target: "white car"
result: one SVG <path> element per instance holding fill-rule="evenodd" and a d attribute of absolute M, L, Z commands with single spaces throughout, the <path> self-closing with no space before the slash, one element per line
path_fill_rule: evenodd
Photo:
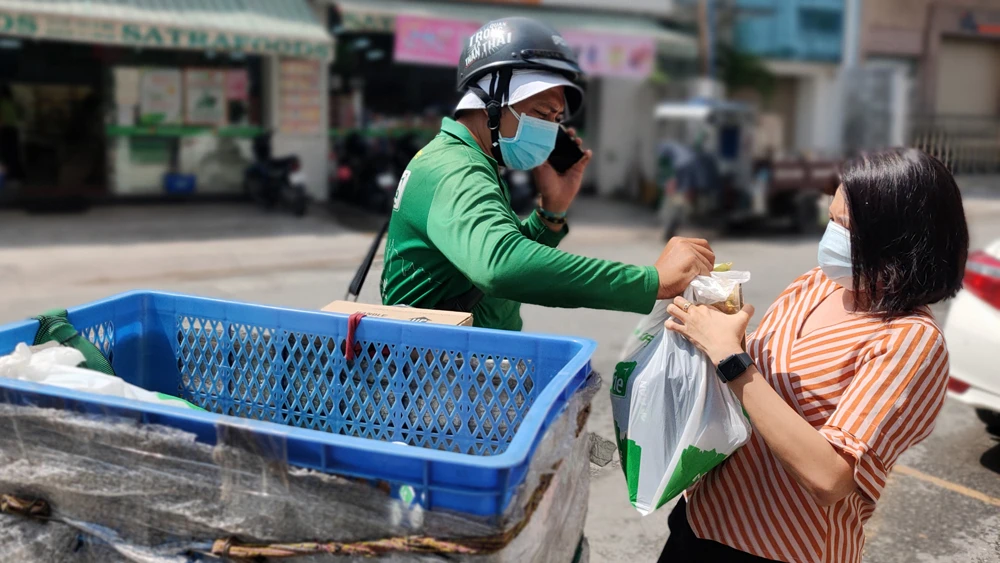
<path fill-rule="evenodd" d="M 1000 432 L 1000 369 L 994 359 L 994 354 L 1000 347 L 1000 241 L 995 241 L 987 250 L 972 253 L 969 258 L 964 279 L 964 288 L 953 301 L 946 322 L 944 330 L 950 356 L 951 377 L 948 388 L 949 396 L 975 408 L 979 416 L 993 432 Z"/>

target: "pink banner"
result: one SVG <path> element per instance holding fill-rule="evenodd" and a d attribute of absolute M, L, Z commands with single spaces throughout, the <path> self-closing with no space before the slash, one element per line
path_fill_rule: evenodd
<path fill-rule="evenodd" d="M 456 67 L 465 43 L 481 26 L 479 22 L 398 15 L 396 21 L 394 60 L 399 62 Z M 656 47 L 654 39 L 621 35 L 605 34 L 579 30 L 568 30 L 562 34 L 567 42 L 578 54 L 581 66 L 589 75 L 645 79 L 651 74 L 655 64 Z"/>
<path fill-rule="evenodd" d="M 441 66 L 456 66 L 461 54 L 465 41 L 481 27 L 480 23 L 467 21 L 425 18 L 413 16 L 399 15 L 396 19 L 396 28 L 394 54 L 394 61 Z"/>
<path fill-rule="evenodd" d="M 611 35 L 575 30 L 563 32 L 564 38 L 577 53 L 580 64 L 584 71 L 593 76 L 607 76 L 640 79 L 645 79 L 652 73 L 656 58 L 656 47 L 654 38 L 648 38 Z"/>
<path fill-rule="evenodd" d="M 249 96 L 249 79 L 247 69 L 234 69 L 227 71 L 226 77 L 226 97 L 230 100 L 246 101 Z"/>

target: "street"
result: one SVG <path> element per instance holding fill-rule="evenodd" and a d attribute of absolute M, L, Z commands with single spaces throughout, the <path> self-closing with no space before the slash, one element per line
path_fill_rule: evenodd
<path fill-rule="evenodd" d="M 335 218 L 320 209 L 301 220 L 236 203 L 226 204 L 97 207 L 83 215 L 30 216 L 9 210 L 0 214 L 0 323 L 22 319 L 55 307 L 73 306 L 132 289 L 156 289 L 314 310 L 342 296 L 378 225 L 377 219 L 344 212 Z M 932 436 L 900 459 L 868 530 L 865 561 L 876 563 L 936 563 L 955 562 L 1000 563 L 1000 440 L 989 435 L 970 408 L 948 401 Z M 593 473 L 587 528 L 592 561 L 654 562 L 667 536 L 667 507 L 643 519 L 629 504 L 621 470 L 614 462 Z M 641 264 L 652 264 L 663 246 L 653 213 L 603 200 L 580 201 L 563 249 L 571 252 Z M 757 307 L 757 321 L 776 296 L 797 276 L 815 266 L 817 238 L 802 238 L 779 232 L 761 232 L 742 238 L 711 240 L 718 261 L 752 273 L 753 279 L 744 287 L 745 299 Z M 635 315 L 587 310 L 554 310 L 528 306 L 523 309 L 526 331 L 582 336 L 600 343 L 592 364 L 605 378 L 605 386 L 595 400 L 589 430 L 608 439 L 614 437 L 607 383 L 622 344 L 639 318 Z M 966 203 L 974 249 L 1000 237 L 1000 199 L 969 198 Z M 377 303 L 378 262 L 369 277 L 361 300 Z M 947 303 L 934 308 L 940 324 L 944 322 Z"/>

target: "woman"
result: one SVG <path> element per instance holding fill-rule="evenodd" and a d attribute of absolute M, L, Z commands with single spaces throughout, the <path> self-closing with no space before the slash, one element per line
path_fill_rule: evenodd
<path fill-rule="evenodd" d="M 670 536 L 660 562 L 725 562 L 860 563 L 865 538 L 863 526 L 872 514 L 894 464 L 903 452 L 929 435 L 944 400 L 948 373 L 948 356 L 943 337 L 927 306 L 955 295 L 960 288 L 968 249 L 968 234 L 961 196 L 952 176 L 941 162 L 916 150 L 891 150 L 863 156 L 848 163 L 830 209 L 831 221 L 819 247 L 819 266 L 794 282 L 769 309 L 756 332 L 747 337 L 747 362 L 737 359 L 753 307 L 731 316 L 678 299 L 668 309 L 674 317 L 666 327 L 687 337 L 732 379 L 729 384 L 753 423 L 752 440 L 688 491 L 669 518 Z"/>

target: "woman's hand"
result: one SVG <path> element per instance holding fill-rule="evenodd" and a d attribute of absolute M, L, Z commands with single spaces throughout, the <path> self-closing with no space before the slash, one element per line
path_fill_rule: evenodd
<path fill-rule="evenodd" d="M 682 334 L 709 358 L 716 365 L 730 356 L 743 352 L 742 345 L 748 324 L 754 313 L 754 308 L 750 305 L 745 305 L 741 311 L 732 315 L 728 315 L 714 308 L 690 303 L 682 297 L 677 297 L 667 310 L 673 316 L 665 324 L 666 329 Z"/>
<path fill-rule="evenodd" d="M 746 373 L 729 384 L 753 424 L 753 432 L 762 438 L 782 465 L 813 498 L 818 506 L 824 507 L 836 504 L 855 490 L 853 458 L 839 451 L 777 393 L 756 367 L 751 366 Z M 674 317 L 665 323 L 666 328 L 682 334 L 710 358 L 715 365 L 732 355 L 741 352 L 745 331 L 754 311 L 753 307 L 748 305 L 735 315 L 728 315 L 711 307 L 690 304 L 679 296 L 667 309 Z"/>

